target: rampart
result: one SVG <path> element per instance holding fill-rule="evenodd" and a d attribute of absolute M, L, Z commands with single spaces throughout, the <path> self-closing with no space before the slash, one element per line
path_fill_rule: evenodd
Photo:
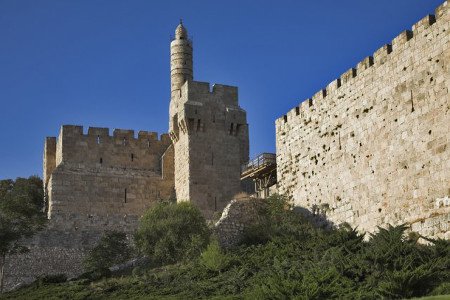
<path fill-rule="evenodd" d="M 326 87 L 276 121 L 277 176 L 280 193 L 287 194 L 297 206 L 326 212 L 328 218 L 335 223 L 347 222 L 363 231 L 373 232 L 378 225 L 408 223 L 413 231 L 428 236 L 450 238 L 449 224 L 450 208 L 445 200 L 450 194 L 450 153 L 449 149 L 450 133 L 450 117 L 449 86 L 450 82 L 449 15 L 448 2 L 446 1 L 436 9 L 435 15 L 427 16 L 393 39 L 392 43 L 384 46 L 333 81 Z"/>
<path fill-rule="evenodd" d="M 48 201 L 48 215 L 50 220 L 70 229 L 95 227 L 101 225 L 107 229 L 120 228 L 127 224 L 134 229 L 137 218 L 154 202 L 163 199 L 170 199 L 173 195 L 174 184 L 173 179 L 173 149 L 169 136 L 163 133 L 159 140 L 156 132 L 139 131 L 137 139 L 133 130 L 116 129 L 110 137 L 108 128 L 101 128 L 89 127 L 87 134 L 83 134 L 82 126 L 63 125 L 58 138 L 47 138 L 44 153 L 44 180 L 46 193 Z"/>

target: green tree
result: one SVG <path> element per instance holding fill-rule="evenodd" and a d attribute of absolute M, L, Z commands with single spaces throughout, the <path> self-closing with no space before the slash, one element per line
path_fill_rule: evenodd
<path fill-rule="evenodd" d="M 87 256 L 84 261 L 84 264 L 87 270 L 88 271 L 99 272 L 103 274 L 108 268 L 114 265 L 118 264 L 123 263 L 127 260 L 132 256 L 132 248 L 128 245 L 126 234 L 122 232 L 114 231 L 107 231 L 102 237 L 99 242 L 94 248 L 90 250 Z"/>
<path fill-rule="evenodd" d="M 189 202 L 184 202 L 175 204 L 165 203 L 159 203 L 148 210 L 141 219 L 138 230 L 135 236 L 135 243 L 139 250 L 150 258 L 153 264 L 159 265 L 178 262 L 193 257 L 199 256 L 208 243 L 210 233 L 205 220 L 198 208 Z"/>
<path fill-rule="evenodd" d="M 38 176 L 32 176 L 27 179 L 23 178 L 18 178 L 14 181 L 9 179 L 0 181 L 0 292 L 3 292 L 4 278 L 4 268 L 7 256 L 27 251 L 29 249 L 23 244 L 24 238 L 30 238 L 33 234 L 44 226 L 46 218 L 42 210 L 44 201 L 42 181 Z"/>

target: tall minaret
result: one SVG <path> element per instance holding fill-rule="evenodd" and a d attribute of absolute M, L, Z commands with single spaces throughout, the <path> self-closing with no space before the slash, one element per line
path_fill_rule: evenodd
<path fill-rule="evenodd" d="M 180 23 L 177 27 L 175 31 L 175 36 L 170 45 L 171 49 L 171 60 L 170 58 L 171 66 L 171 98 L 176 97 L 179 92 L 180 87 L 187 81 L 193 80 L 193 58 L 192 54 L 193 50 L 191 41 L 188 37 L 187 31 L 180 20 Z"/>

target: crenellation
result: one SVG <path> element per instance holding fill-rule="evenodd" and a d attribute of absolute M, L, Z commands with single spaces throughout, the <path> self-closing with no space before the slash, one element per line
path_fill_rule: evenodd
<path fill-rule="evenodd" d="M 379 66 L 380 65 L 384 64 L 387 60 L 388 59 L 388 55 L 392 52 L 392 45 L 390 44 L 386 44 L 374 52 L 373 56 L 374 60 L 374 63 Z"/>
<path fill-rule="evenodd" d="M 374 60 L 373 56 L 369 56 L 365 58 L 357 64 L 356 69 L 357 74 L 361 74 L 361 73 L 369 68 L 374 65 Z"/>
<path fill-rule="evenodd" d="M 435 15 L 436 19 L 444 19 L 444 21 L 448 21 L 450 17 L 449 16 L 448 11 L 449 7 L 448 5 L 448 1 L 444 1 L 442 4 L 435 9 Z"/>
<path fill-rule="evenodd" d="M 113 133 L 113 137 L 120 142 L 124 140 L 124 139 L 129 141 L 134 140 L 135 140 L 134 131 L 135 130 L 121 129 L 114 129 Z"/>
<path fill-rule="evenodd" d="M 334 92 L 338 89 L 340 88 L 341 84 L 341 79 L 339 78 L 332 81 L 332 82 L 327 85 L 326 89 L 329 93 L 333 93 Z"/>
<path fill-rule="evenodd" d="M 357 76 L 357 70 L 355 68 L 351 68 L 345 72 L 340 76 L 340 81 L 341 79 L 342 84 L 345 84 L 349 82 L 354 78 Z"/>
<path fill-rule="evenodd" d="M 158 141 L 158 134 L 157 132 L 143 131 L 139 131 L 138 134 L 138 140 L 147 142 L 148 141 Z"/>
<path fill-rule="evenodd" d="M 102 137 L 109 137 L 109 128 L 93 127 L 89 127 L 88 130 L 88 134 L 89 136 Z"/>
<path fill-rule="evenodd" d="M 392 46 L 392 51 L 397 51 L 397 49 L 403 49 L 403 45 L 407 43 L 409 40 L 413 38 L 413 32 L 409 30 L 406 30 L 402 32 L 392 40 L 391 44 Z"/>
<path fill-rule="evenodd" d="M 83 128 L 82 126 L 74 125 L 64 125 L 61 127 L 60 134 L 61 136 L 65 137 L 78 136 L 83 135 Z"/>
<path fill-rule="evenodd" d="M 436 22 L 436 18 L 435 15 L 427 15 L 427 16 L 423 18 L 418 22 L 413 25 L 412 28 L 413 35 L 415 35 L 419 34 L 432 25 Z"/>

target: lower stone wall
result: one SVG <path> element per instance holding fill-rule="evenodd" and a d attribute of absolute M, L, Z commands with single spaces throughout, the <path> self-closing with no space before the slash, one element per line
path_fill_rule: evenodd
<path fill-rule="evenodd" d="M 41 276 L 49 275 L 64 274 L 69 278 L 76 277 L 83 273 L 83 259 L 87 252 L 96 245 L 106 230 L 114 230 L 125 232 L 130 238 L 138 226 L 138 216 L 111 216 L 107 217 L 92 215 L 82 215 L 73 214 L 69 215 L 60 215 L 50 220 L 45 229 L 24 243 L 29 247 L 30 251 L 23 254 L 7 257 L 5 267 L 5 290 L 8 291 L 24 284 L 29 284 Z"/>
<path fill-rule="evenodd" d="M 83 272 L 82 262 L 85 254 L 85 250 L 75 248 L 53 247 L 32 247 L 28 253 L 7 257 L 5 268 L 5 292 L 23 285 L 31 283 L 41 276 L 49 275 L 64 274 L 69 278 L 81 275 Z"/>

